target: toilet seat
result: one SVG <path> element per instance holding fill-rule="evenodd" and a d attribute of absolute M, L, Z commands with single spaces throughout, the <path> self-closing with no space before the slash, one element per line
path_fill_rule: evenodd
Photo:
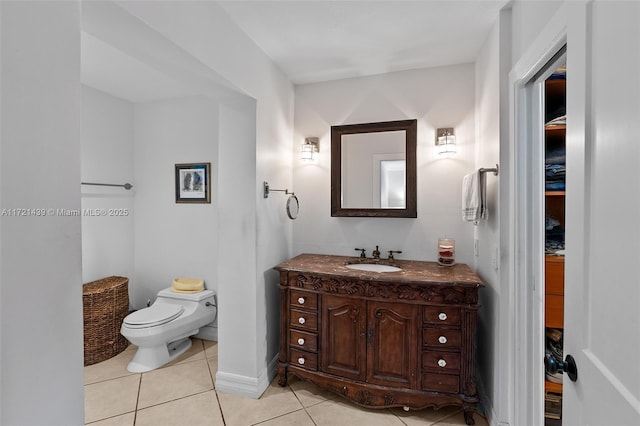
<path fill-rule="evenodd" d="M 164 324 L 173 320 L 179 316 L 184 312 L 184 307 L 180 305 L 166 304 L 155 304 L 151 306 L 129 314 L 124 320 L 124 324 L 128 327 L 133 328 L 146 328 L 158 326 Z"/>

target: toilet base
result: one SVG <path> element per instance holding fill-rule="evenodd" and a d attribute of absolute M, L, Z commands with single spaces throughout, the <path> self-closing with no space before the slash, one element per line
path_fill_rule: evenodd
<path fill-rule="evenodd" d="M 192 345 L 192 340 L 188 337 L 169 343 L 156 346 L 144 347 L 138 347 L 136 353 L 127 366 L 127 371 L 134 373 L 141 373 L 150 371 L 160 367 L 172 361 L 187 351 Z"/>

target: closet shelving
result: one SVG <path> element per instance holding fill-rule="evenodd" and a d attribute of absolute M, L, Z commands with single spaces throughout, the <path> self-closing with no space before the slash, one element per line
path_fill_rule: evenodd
<path fill-rule="evenodd" d="M 565 141 L 566 129 L 566 73 L 563 66 L 545 81 L 545 195 L 546 230 L 545 247 L 545 331 L 547 338 L 547 350 L 550 346 L 549 341 L 554 339 L 555 348 L 562 349 L 562 336 L 564 325 L 564 240 L 565 218 L 565 173 L 566 145 Z M 549 419 L 561 419 L 562 385 L 561 376 L 545 377 L 545 395 L 546 403 L 545 416 Z M 562 361 L 562 354 L 555 353 Z"/>

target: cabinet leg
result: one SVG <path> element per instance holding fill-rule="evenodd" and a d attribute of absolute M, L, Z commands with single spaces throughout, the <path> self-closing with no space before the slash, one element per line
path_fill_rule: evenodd
<path fill-rule="evenodd" d="M 278 384 L 282 387 L 283 387 L 287 385 L 287 376 L 285 375 L 281 375 L 280 377 L 279 375 Z"/>
<path fill-rule="evenodd" d="M 473 418 L 474 411 L 470 410 L 468 411 L 464 411 L 464 413 L 465 423 L 468 425 L 474 425 L 475 423 L 474 419 Z"/>
<path fill-rule="evenodd" d="M 282 387 L 286 386 L 287 384 L 287 367 L 285 366 L 278 366 L 277 370 L 278 378 L 278 384 Z"/>

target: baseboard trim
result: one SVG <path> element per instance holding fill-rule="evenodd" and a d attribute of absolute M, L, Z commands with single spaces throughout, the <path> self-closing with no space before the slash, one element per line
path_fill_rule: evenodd
<path fill-rule="evenodd" d="M 256 378 L 218 371 L 216 374 L 216 380 L 215 385 L 216 391 L 257 399 L 263 394 L 276 374 L 277 354 L 268 365 L 265 372 Z"/>

